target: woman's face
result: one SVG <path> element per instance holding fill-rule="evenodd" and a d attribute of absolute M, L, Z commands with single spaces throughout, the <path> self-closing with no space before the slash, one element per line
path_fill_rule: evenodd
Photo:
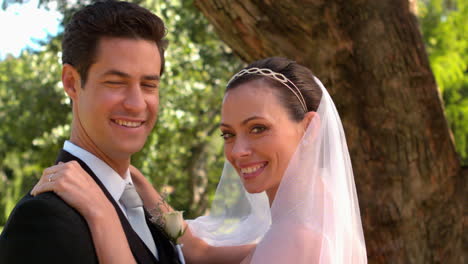
<path fill-rule="evenodd" d="M 220 127 L 225 142 L 224 151 L 226 157 L 239 174 L 246 190 L 251 193 L 266 191 L 271 201 L 273 200 L 289 161 L 303 135 L 307 125 L 305 120 L 298 122 L 291 120 L 285 107 L 280 103 L 275 90 L 269 87 L 263 81 L 252 81 L 239 86 L 227 92 L 224 98 L 222 109 L 222 119 Z"/>

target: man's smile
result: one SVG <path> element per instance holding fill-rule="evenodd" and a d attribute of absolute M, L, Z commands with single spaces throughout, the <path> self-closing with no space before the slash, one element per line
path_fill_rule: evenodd
<path fill-rule="evenodd" d="M 146 122 L 142 121 L 131 121 L 119 119 L 111 119 L 112 121 L 118 125 L 130 128 L 136 128 L 141 126 Z"/>

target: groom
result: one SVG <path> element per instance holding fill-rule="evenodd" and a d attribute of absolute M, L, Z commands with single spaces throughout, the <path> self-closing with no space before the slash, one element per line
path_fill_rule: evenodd
<path fill-rule="evenodd" d="M 158 88 L 164 65 L 165 27 L 161 19 L 142 7 L 131 3 L 112 1 L 104 1 L 87 6 L 76 13 L 66 27 L 62 44 L 63 51 L 62 58 L 63 63 L 62 82 L 65 91 L 71 99 L 73 116 L 70 141 L 66 141 L 57 161 L 65 162 L 75 160 L 92 176 L 114 206 L 119 216 L 115 221 L 120 221 L 133 254 L 138 263 L 180 263 L 176 251 L 163 232 L 148 222 L 147 212 L 141 207 L 134 217 L 140 217 L 139 226 L 129 219 L 130 212 L 126 210 L 123 194 L 132 183 L 129 171 L 129 167 L 131 155 L 141 150 L 157 119 L 159 99 Z M 0 237 L 0 263 L 98 263 L 93 241 L 85 219 L 75 210 L 54 194 L 49 192 L 33 197 L 28 194 L 16 205 Z"/>

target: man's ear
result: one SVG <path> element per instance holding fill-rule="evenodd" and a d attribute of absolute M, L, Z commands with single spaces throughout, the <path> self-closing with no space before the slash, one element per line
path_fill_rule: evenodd
<path fill-rule="evenodd" d="M 74 100 L 77 98 L 77 94 L 79 90 L 80 88 L 81 90 L 81 81 L 79 73 L 77 71 L 72 65 L 68 64 L 64 64 L 62 70 L 62 81 L 64 89 L 64 90 L 71 99 Z"/>

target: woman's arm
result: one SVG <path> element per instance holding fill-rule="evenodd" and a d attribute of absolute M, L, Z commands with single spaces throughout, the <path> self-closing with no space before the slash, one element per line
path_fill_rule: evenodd
<path fill-rule="evenodd" d="M 124 264 L 129 263 L 136 263 L 131 251 L 122 227 L 120 221 L 115 221 L 118 217 L 116 210 L 93 179 L 86 173 L 76 161 L 62 163 L 45 169 L 41 178 L 30 193 L 34 196 L 44 192 L 53 191 L 63 199 L 68 204 L 78 210 L 86 220 L 90 229 L 97 254 L 100 263 L 109 264 L 120 263 Z"/>
<path fill-rule="evenodd" d="M 85 217 L 92 234 L 93 240 L 98 257 L 100 263 L 108 264 L 113 263 L 136 263 L 130 248 L 120 221 L 114 221 L 119 218 L 114 208 L 112 206 L 111 210 L 106 213 L 97 214 L 93 217 Z"/>
<path fill-rule="evenodd" d="M 183 252 L 187 263 L 227 263 L 240 264 L 254 249 L 256 245 L 229 246 L 217 247 L 209 245 L 203 240 L 193 235 L 190 229 L 185 222 L 187 228 L 185 233 L 179 240 L 183 245 Z M 155 190 L 151 184 L 143 175 L 139 170 L 132 166 L 131 165 L 130 170 L 132 175 L 132 179 L 138 192 L 143 200 L 144 206 L 152 211 L 154 208 L 161 213 L 165 213 L 175 210 L 164 201 L 159 193 Z"/>
<path fill-rule="evenodd" d="M 243 259 L 245 259 L 247 255 L 255 249 L 255 245 L 228 246 L 215 247 L 208 244 L 206 242 L 192 234 L 189 228 L 188 228 L 185 233 L 180 239 L 181 243 L 184 245 L 183 250 L 184 254 L 186 257 L 187 263 L 229 263 L 236 264 L 241 263 Z"/>
<path fill-rule="evenodd" d="M 143 201 L 144 207 L 150 210 L 157 208 L 161 213 L 165 213 L 173 211 L 173 208 L 168 205 L 161 196 L 139 170 L 135 166 L 130 165 L 130 171 L 133 182 L 138 193 Z"/>

